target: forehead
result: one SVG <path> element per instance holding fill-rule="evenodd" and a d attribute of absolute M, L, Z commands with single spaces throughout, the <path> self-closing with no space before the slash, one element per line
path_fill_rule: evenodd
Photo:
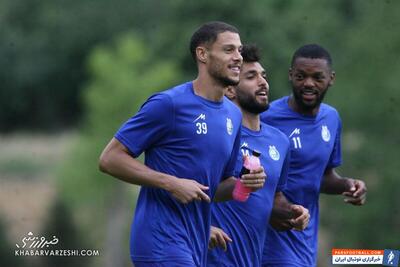
<path fill-rule="evenodd" d="M 295 71 L 317 72 L 330 72 L 330 68 L 326 59 L 316 58 L 310 58 L 298 57 L 294 62 L 292 68 Z"/>
<path fill-rule="evenodd" d="M 239 34 L 237 33 L 226 31 L 221 33 L 220 32 L 217 36 L 217 38 L 215 41 L 213 45 L 219 45 L 223 46 L 224 45 L 231 45 L 240 46 L 242 45 L 241 42 Z"/>
<path fill-rule="evenodd" d="M 251 72 L 261 72 L 259 73 L 265 72 L 265 70 L 259 62 L 243 62 L 241 69 L 241 73 L 244 74 Z"/>

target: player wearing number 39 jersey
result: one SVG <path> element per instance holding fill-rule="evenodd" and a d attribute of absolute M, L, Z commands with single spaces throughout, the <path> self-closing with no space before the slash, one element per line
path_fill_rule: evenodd
<path fill-rule="evenodd" d="M 191 267 L 205 266 L 207 248 L 210 230 L 210 202 L 220 185 L 226 185 L 228 191 L 236 180 L 233 176 L 234 165 L 239 148 L 241 120 L 240 110 L 223 95 L 227 86 L 237 84 L 242 60 L 240 50 L 242 46 L 237 28 L 222 22 L 211 22 L 203 25 L 193 34 L 190 44 L 190 50 L 198 68 L 198 76 L 194 81 L 185 83 L 152 96 L 144 103 L 138 112 L 121 127 L 106 147 L 100 158 L 100 170 L 124 181 L 142 186 L 140 192 L 131 229 L 131 259 L 136 267 L 187 266 Z M 255 190 L 264 184 L 265 174 L 261 166 L 254 173 L 246 175 L 245 179 Z M 145 164 L 135 159 L 144 152 L 145 156 Z"/>

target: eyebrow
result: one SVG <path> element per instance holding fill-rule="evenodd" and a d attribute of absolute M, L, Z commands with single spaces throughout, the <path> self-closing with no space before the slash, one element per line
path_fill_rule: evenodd
<path fill-rule="evenodd" d="M 245 75 L 252 74 L 256 74 L 259 72 L 256 70 L 253 69 L 249 70 L 244 73 Z M 265 74 L 266 76 L 266 72 L 264 69 L 262 72 L 261 70 L 261 74 Z"/>

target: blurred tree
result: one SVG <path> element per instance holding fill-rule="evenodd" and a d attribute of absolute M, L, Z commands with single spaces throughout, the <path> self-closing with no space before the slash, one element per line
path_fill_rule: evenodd
<path fill-rule="evenodd" d="M 39 236 L 47 237 L 48 240 L 52 240 L 52 236 L 54 236 L 60 241 L 55 245 L 50 247 L 47 249 L 60 250 L 76 250 L 80 251 L 83 249 L 96 249 L 96 247 L 89 247 L 83 235 L 79 235 L 78 230 L 70 209 L 60 198 L 56 197 L 53 203 L 49 216 L 44 224 L 43 231 L 44 233 Z M 80 256 L 70 256 L 68 257 L 44 257 L 42 258 L 39 266 L 44 267 L 51 267 L 55 266 L 60 267 L 87 267 L 91 258 Z"/>
<path fill-rule="evenodd" d="M 82 134 L 77 143 L 71 150 L 69 158 L 62 169 L 59 184 L 63 198 L 74 211 L 87 237 L 96 242 L 102 244 L 101 253 L 105 253 L 105 266 L 126 266 L 129 254 L 127 234 L 131 219 L 134 202 L 130 200 L 129 194 L 136 196 L 137 187 L 129 185 L 98 172 L 98 159 L 102 150 L 121 124 L 134 114 L 149 95 L 159 90 L 166 89 L 178 81 L 180 76 L 175 66 L 168 62 L 156 59 L 148 48 L 132 34 L 128 33 L 119 37 L 109 46 L 105 45 L 99 46 L 90 54 L 88 67 L 91 77 L 86 87 L 84 102 L 86 103 L 87 111 L 82 129 Z M 118 242 L 122 240 L 126 241 L 124 243 Z"/>
<path fill-rule="evenodd" d="M 384 248 L 388 246 L 399 247 L 396 230 L 400 224 L 400 208 L 395 197 L 399 182 L 397 178 L 397 149 L 400 144 L 397 134 L 400 130 L 400 91 L 396 88 L 400 70 L 398 52 L 400 48 L 400 36 L 396 33 L 400 23 L 398 13 L 400 2 L 391 0 L 343 0 L 267 1 L 257 0 L 249 2 L 227 0 L 215 1 L 103 0 L 91 1 L 33 0 L 28 2 L 20 0 L 2 0 L 0 4 L 0 108 L 0 132 L 23 127 L 27 128 L 54 127 L 74 124 L 84 110 L 80 137 L 62 171 L 63 196 L 71 207 L 75 207 L 87 230 L 99 223 L 94 232 L 99 233 L 103 223 L 119 225 L 111 220 L 123 207 L 127 187 L 97 172 L 97 160 L 99 153 L 120 124 L 137 111 L 138 107 L 153 91 L 165 88 L 182 78 L 193 78 L 195 67 L 188 51 L 188 41 L 192 33 L 200 24 L 210 20 L 224 20 L 240 28 L 243 43 L 258 43 L 262 50 L 271 88 L 271 97 L 275 99 L 290 92 L 287 80 L 287 72 L 293 51 L 304 43 L 320 43 L 331 51 L 337 76 L 337 82 L 326 97 L 341 113 L 344 125 L 343 148 L 345 163 L 342 169 L 344 173 L 366 179 L 369 185 L 369 200 L 365 207 L 359 208 L 343 205 L 341 197 L 322 197 L 321 224 L 332 236 L 332 246 Z M 115 39 L 128 29 L 132 29 L 142 42 L 129 34 Z M 93 46 L 98 47 L 90 54 L 88 72 L 84 64 Z M 370 232 L 373 227 L 380 231 Z"/>
<path fill-rule="evenodd" d="M 21 257 L 17 256 L 14 255 L 14 250 L 17 249 L 15 245 L 10 242 L 7 237 L 5 231 L 6 229 L 4 224 L 2 220 L 0 220 L 0 265 L 3 267 L 18 267 L 23 266 L 24 261 L 23 260 L 21 255 Z"/>
<path fill-rule="evenodd" d="M 136 2 L 127 0 L 119 0 L 115 3 L 107 0 L 90 1 L 34 0 L 28 2 L 21 0 L 5 0 L 0 2 L 0 66 L 2 70 L 0 74 L 0 131 L 6 132 L 18 129 L 56 129 L 68 126 L 75 125 L 82 112 L 82 106 L 80 100 L 80 89 L 87 76 L 84 64 L 87 54 L 96 43 L 107 41 L 117 34 L 130 28 L 133 20 L 130 10 L 135 10 Z"/>

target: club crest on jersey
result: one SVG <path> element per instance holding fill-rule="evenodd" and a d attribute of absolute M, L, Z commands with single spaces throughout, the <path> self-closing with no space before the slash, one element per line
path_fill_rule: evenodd
<path fill-rule="evenodd" d="M 269 149 L 269 154 L 270 156 L 273 160 L 278 161 L 280 158 L 280 154 L 279 152 L 276 148 L 276 147 L 272 145 L 272 147 L 270 144 Z"/>
<path fill-rule="evenodd" d="M 322 126 L 321 134 L 322 138 L 325 142 L 329 142 L 331 137 L 330 132 L 327 126 L 325 125 Z"/>
<path fill-rule="evenodd" d="M 226 122 L 227 132 L 229 135 L 232 135 L 233 131 L 233 126 L 232 122 L 230 118 L 227 118 Z"/>

